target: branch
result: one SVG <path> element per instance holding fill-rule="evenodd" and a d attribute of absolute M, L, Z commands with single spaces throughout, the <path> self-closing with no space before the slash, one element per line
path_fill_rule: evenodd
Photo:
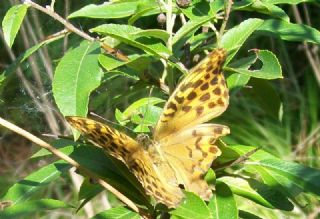
<path fill-rule="evenodd" d="M 67 162 L 73 166 L 77 168 L 82 172 L 93 179 L 97 182 L 103 187 L 112 193 L 117 197 L 130 208 L 134 211 L 138 213 L 145 218 L 151 218 L 144 210 L 139 208 L 129 199 L 116 189 L 109 184 L 98 177 L 98 176 L 87 169 L 81 166 L 79 163 L 63 153 L 44 141 L 28 132 L 21 128 L 5 120 L 0 117 L 0 125 L 1 125 L 14 132 L 22 136 L 43 148 L 47 149 L 49 151 L 56 156 Z"/>
<path fill-rule="evenodd" d="M 89 41 L 95 41 L 96 39 L 87 34 L 76 27 L 68 21 L 60 16 L 59 14 L 55 13 L 53 9 L 49 6 L 43 7 L 37 4 L 30 0 L 23 0 L 24 4 L 28 5 L 50 16 L 64 25 L 67 30 L 76 34 Z M 123 61 L 128 61 L 128 58 L 118 50 L 111 47 L 107 45 L 102 42 L 102 48 L 111 54 L 116 56 L 119 59 Z"/>
<path fill-rule="evenodd" d="M 222 24 L 220 30 L 220 37 L 222 36 L 225 30 L 227 22 L 228 21 L 231 10 L 233 4 L 233 0 L 229 0 L 225 3 L 227 4 L 225 8 L 225 13 Z"/>
<path fill-rule="evenodd" d="M 61 23 L 69 30 L 90 41 L 94 41 L 95 39 L 84 32 L 75 27 L 75 26 L 63 18 L 58 14 L 56 13 L 49 7 L 48 6 L 45 8 L 35 3 L 30 0 L 24 0 L 24 4 L 28 5 L 47 14 Z"/>

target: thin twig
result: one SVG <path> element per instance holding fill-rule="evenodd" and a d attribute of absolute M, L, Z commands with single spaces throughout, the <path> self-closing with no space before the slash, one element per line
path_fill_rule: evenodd
<path fill-rule="evenodd" d="M 228 0 L 226 3 L 225 11 L 225 15 L 224 15 L 222 24 L 221 25 L 220 31 L 219 38 L 223 35 L 226 27 L 227 21 L 228 21 L 231 10 L 233 4 L 233 0 Z M 217 39 L 218 43 L 220 40 L 221 39 Z"/>
<path fill-rule="evenodd" d="M 218 171 L 226 168 L 227 167 L 231 167 L 240 163 L 242 163 L 249 159 L 249 157 L 255 153 L 263 147 L 258 147 L 256 148 L 255 148 L 246 153 L 239 157 L 235 160 L 233 160 L 222 165 L 215 169 L 215 171 Z"/>
<path fill-rule="evenodd" d="M 34 43 L 38 43 L 39 39 L 42 40 L 45 38 L 42 28 L 34 28 L 42 26 L 40 24 L 38 13 L 38 11 L 34 10 L 32 10 L 31 15 L 34 24 L 33 28 L 29 21 L 29 18 L 28 20 L 26 19 L 27 22 L 26 23 L 28 27 L 29 31 L 32 35 Z M 38 50 L 38 52 L 39 56 L 48 75 L 51 81 L 53 80 L 53 70 L 52 59 L 49 54 L 48 50 L 49 49 L 45 46 Z M 34 30 L 36 32 L 38 37 L 36 39 L 35 34 L 32 33 Z"/>
<path fill-rule="evenodd" d="M 306 54 L 308 60 L 310 64 L 315 76 L 319 86 L 320 84 L 320 72 L 319 63 L 318 63 L 316 58 L 314 56 L 313 58 L 312 52 L 307 43 L 305 42 L 303 42 L 303 47 Z M 297 23 L 302 24 L 303 22 L 298 9 L 296 5 L 292 6 L 294 16 L 297 22 Z M 316 54 L 315 55 L 316 57 Z"/>
<path fill-rule="evenodd" d="M 60 132 L 59 126 L 57 122 L 57 120 L 51 110 L 53 107 L 49 100 L 48 100 L 44 86 L 42 82 L 42 78 L 41 77 L 39 68 L 36 64 L 35 58 L 33 56 L 29 56 L 28 59 L 30 66 L 32 70 L 32 74 L 36 82 L 36 89 L 38 94 L 38 98 L 41 100 L 42 110 L 49 126 L 52 132 L 56 134 Z M 22 25 L 20 31 L 21 29 L 22 38 L 26 49 L 31 47 L 26 32 L 27 28 L 23 25 Z"/>
<path fill-rule="evenodd" d="M 41 147 L 46 149 L 56 156 L 77 168 L 82 172 L 93 179 L 106 189 L 112 193 L 117 197 L 124 203 L 134 211 L 138 213 L 145 218 L 150 218 L 150 217 L 146 212 L 139 208 L 129 199 L 109 184 L 101 179 L 95 174 L 87 169 L 83 167 L 76 161 L 71 158 L 52 146 L 44 141 L 28 132 L 21 128 L 5 120 L 0 117 L 0 125 L 1 125 L 14 132 L 22 136 Z"/>
<path fill-rule="evenodd" d="M 60 16 L 59 14 L 55 13 L 53 9 L 49 6 L 48 6 L 45 8 L 37 4 L 30 0 L 24 0 L 24 2 L 25 4 L 30 6 L 47 14 L 61 23 L 65 26 L 65 28 L 74 33 L 82 37 L 87 40 L 92 41 L 94 41 L 97 40 L 86 33 L 77 28 L 72 24 L 68 21 Z M 126 61 L 128 60 L 128 58 L 118 50 L 111 47 L 107 45 L 102 42 L 103 46 L 104 49 L 108 52 L 114 55 L 121 60 Z"/>
<path fill-rule="evenodd" d="M 63 18 L 58 14 L 54 12 L 51 8 L 45 8 L 37 4 L 30 0 L 24 0 L 24 4 L 30 5 L 30 6 L 43 12 L 47 14 L 61 23 L 68 29 L 72 32 L 73 32 L 86 39 L 90 41 L 94 41 L 95 39 L 84 32 L 75 27 L 75 26 Z"/>
<path fill-rule="evenodd" d="M 296 157 L 299 152 L 305 149 L 309 145 L 307 145 L 313 138 L 319 134 L 320 130 L 320 123 L 309 135 L 309 136 L 303 139 L 303 141 L 298 144 L 295 148 L 295 150 L 292 155 L 294 157 Z"/>

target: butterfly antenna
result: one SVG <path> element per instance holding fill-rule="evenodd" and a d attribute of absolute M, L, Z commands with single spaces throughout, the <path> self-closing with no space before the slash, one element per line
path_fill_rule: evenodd
<path fill-rule="evenodd" d="M 92 116 L 97 117 L 95 118 L 99 118 L 99 120 L 103 121 L 109 124 L 111 124 L 115 126 L 119 126 L 118 127 L 120 126 L 133 133 L 133 130 L 127 127 L 120 124 L 107 119 L 93 112 L 88 113 Z"/>

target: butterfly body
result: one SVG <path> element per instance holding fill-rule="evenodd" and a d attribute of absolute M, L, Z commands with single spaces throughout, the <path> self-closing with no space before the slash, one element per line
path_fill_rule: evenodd
<path fill-rule="evenodd" d="M 184 197 L 181 186 L 186 190 L 197 194 L 207 201 L 212 195 L 211 188 L 204 179 L 205 174 L 211 166 L 213 160 L 221 154 L 220 149 L 214 143 L 220 137 L 229 134 L 230 130 L 227 126 L 215 124 L 201 124 L 221 114 L 227 108 L 229 98 L 228 91 L 222 71 L 222 65 L 227 54 L 224 49 L 217 49 L 190 71 L 177 87 L 166 104 L 154 131 L 152 139 L 140 134 L 136 140 L 104 124 L 90 119 L 71 116 L 66 118 L 71 125 L 82 132 L 94 144 L 102 148 L 108 153 L 122 161 L 141 183 L 147 193 L 155 198 L 157 202 L 161 202 L 169 207 L 176 207 Z"/>

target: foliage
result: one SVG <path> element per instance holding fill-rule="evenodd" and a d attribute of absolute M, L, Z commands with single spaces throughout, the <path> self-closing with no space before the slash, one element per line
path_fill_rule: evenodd
<path fill-rule="evenodd" d="M 216 30 L 224 21 L 221 16 L 229 15 L 227 1 L 193 1 L 185 8 L 169 1 L 135 0 L 131 1 L 115 1 L 109 4 L 96 5 L 90 4 L 72 12 L 67 18 L 84 24 L 91 36 L 98 36 L 98 40 L 79 38 L 73 28 L 69 37 L 71 42 L 65 54 L 57 60 L 52 81 L 48 75 L 48 86 L 53 95 L 55 104 L 63 116 L 71 115 L 86 116 L 90 110 L 117 120 L 117 128 L 127 127 L 132 130 L 129 134 L 134 136 L 138 132 L 150 132 L 150 127 L 155 124 L 162 110 L 161 104 L 167 99 L 166 91 L 172 91 L 179 80 L 194 63 L 190 64 L 191 57 L 205 56 L 205 52 L 216 47 L 226 48 L 228 56 L 224 69 L 231 95 L 230 108 L 218 121 L 231 127 L 232 134 L 219 143 L 223 153 L 213 164 L 214 172 L 210 180 L 215 186 L 215 194 L 207 204 L 194 194 L 186 192 L 186 200 L 176 209 L 167 209 L 162 206 L 156 206 L 145 194 L 137 181 L 120 162 L 104 154 L 100 149 L 60 138 L 51 144 L 106 181 L 156 218 L 168 211 L 171 218 L 278 218 L 280 209 L 282 214 L 300 218 L 310 213 L 308 208 L 298 214 L 292 210 L 302 207 L 305 203 L 317 204 L 320 188 L 320 171 L 313 167 L 319 167 L 319 163 L 306 160 L 307 165 L 296 163 L 293 156 L 301 152 L 301 148 L 291 148 L 297 141 L 297 136 L 303 128 L 307 136 L 319 130 L 319 105 L 316 94 L 319 88 L 312 75 L 302 76 L 306 85 L 301 89 L 289 55 L 276 48 L 270 50 L 264 40 L 273 39 L 282 49 L 286 42 L 291 42 L 320 44 L 320 31 L 310 26 L 292 22 L 286 11 L 291 4 L 319 5 L 310 1 L 235 1 L 232 6 L 227 31 L 221 33 Z M 59 159 L 34 171 L 7 189 L 1 200 L 10 202 L 10 206 L 0 212 L 0 217 L 13 218 L 61 208 L 75 208 L 66 202 L 42 196 L 38 198 L 42 190 L 50 183 L 64 176 L 71 166 Z M 24 51 L 17 59 L 0 74 L 0 96 L 5 100 L 14 74 L 32 54 L 48 46 L 55 45 L 68 36 L 64 33 L 49 37 Z M 9 48 L 18 43 L 16 37 L 23 20 L 32 7 L 26 3 L 12 6 L 1 21 L 4 38 Z M 138 214 L 116 202 L 112 208 L 99 213 L 91 218 L 138 218 Z M 102 191 L 101 187 L 84 181 L 79 192 L 80 208 Z M 293 80 L 294 92 L 290 93 L 283 79 L 276 82 L 268 81 L 285 77 Z M 32 159 L 46 159 L 52 155 L 42 149 L 33 155 Z M 166 13 L 166 31 L 156 22 L 157 15 Z M 296 102 L 306 108 L 290 111 L 290 104 Z M 311 157 L 319 156 L 317 149 L 313 149 L 308 152 Z M 242 14 L 243 21 L 237 20 L 234 14 Z M 65 125 L 56 125 L 63 134 Z M 47 120 L 52 132 L 57 129 Z M 306 117 L 310 122 L 306 128 L 304 122 Z M 283 69 L 293 75 L 284 75 Z M 41 99 L 45 105 L 51 101 Z M 84 22 L 90 18 L 89 26 Z M 306 92 L 309 99 L 303 98 Z M 317 145 L 316 139 L 311 145 Z"/>

